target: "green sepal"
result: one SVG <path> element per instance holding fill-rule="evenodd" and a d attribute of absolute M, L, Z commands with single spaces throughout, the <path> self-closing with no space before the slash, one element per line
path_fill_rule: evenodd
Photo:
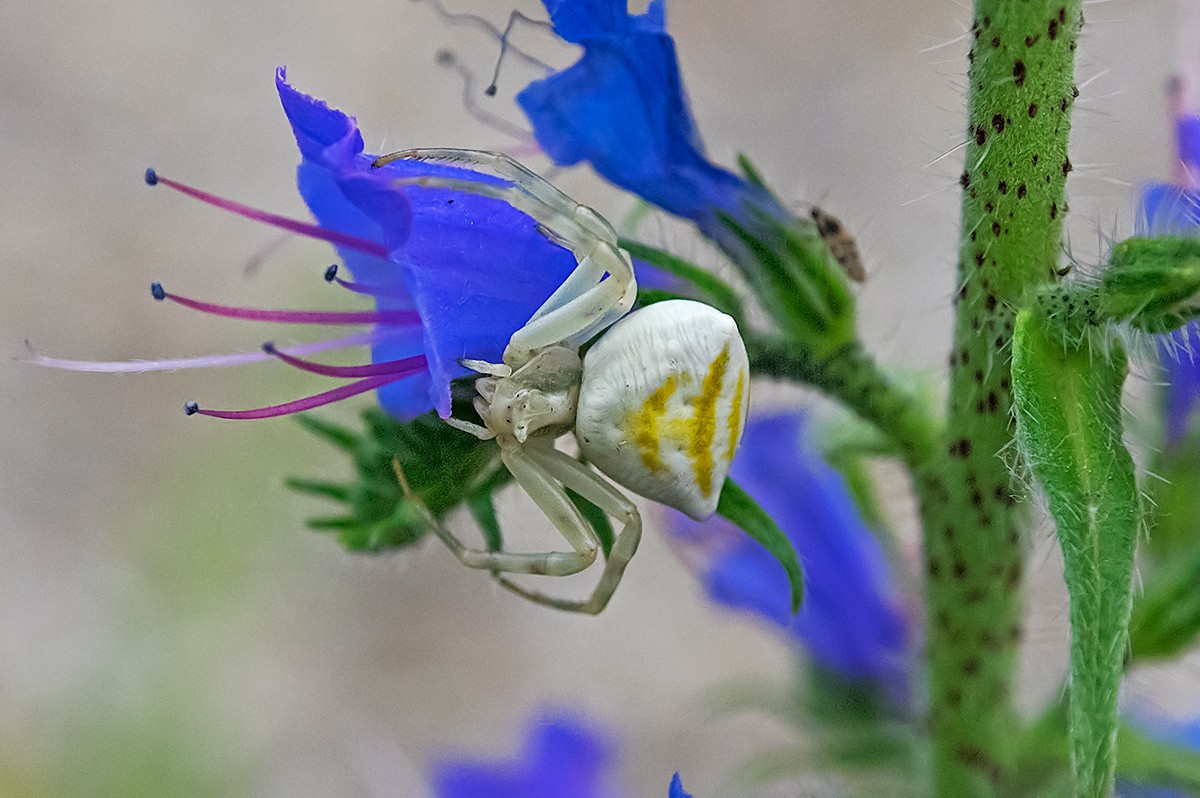
<path fill-rule="evenodd" d="M 764 178 L 758 169 L 745 154 L 739 153 L 736 158 L 738 166 L 747 180 L 752 184 L 758 187 L 766 190 L 770 190 L 766 183 Z"/>
<path fill-rule="evenodd" d="M 756 501 L 731 479 L 727 477 L 718 503 L 716 514 L 735 524 L 753 539 L 765 547 L 769 553 L 779 561 L 787 573 L 791 588 L 791 608 L 793 613 L 798 612 L 803 600 L 803 572 L 797 553 L 786 535 Z"/>
<path fill-rule="evenodd" d="M 1070 652 L 1071 687 L 1069 720 L 1075 795 L 1099 798 L 1110 794 L 1116 760 L 1117 696 L 1127 650 L 1134 549 L 1139 525 L 1140 509 L 1133 461 L 1122 439 L 1121 392 L 1127 372 L 1127 356 L 1118 343 L 1094 344 L 1089 337 L 1080 347 L 1064 348 L 1061 337 L 1037 314 L 1027 309 L 1018 315 L 1013 342 L 1012 378 L 1017 424 L 1017 439 L 1035 476 L 1047 495 L 1064 557 L 1064 574 L 1070 598 L 1071 643 Z"/>
<path fill-rule="evenodd" d="M 319 518 L 309 521 L 309 527 L 335 533 L 340 543 L 350 551 L 371 553 L 405 547 L 419 541 L 429 531 L 420 510 L 406 499 L 396 474 L 398 466 L 413 492 L 438 520 L 474 498 L 473 510 L 480 506 L 480 491 L 487 495 L 510 478 L 498 461 L 495 442 L 481 440 L 447 425 L 432 412 L 402 423 L 378 409 L 370 409 L 363 414 L 364 431 L 357 432 L 309 415 L 297 417 L 303 426 L 351 455 L 356 479 L 346 484 L 304 479 L 289 479 L 285 484 L 294 490 L 344 504 L 346 515 L 334 518 Z"/>
<path fill-rule="evenodd" d="M 633 257 L 641 260 L 665 272 L 689 282 L 708 303 L 731 316 L 741 325 L 744 315 L 744 310 L 742 300 L 734 289 L 710 271 L 667 252 L 623 237 L 618 244 Z"/>
<path fill-rule="evenodd" d="M 1113 319 L 1127 322 L 1135 328 L 1152 333 L 1168 332 L 1200 316 L 1200 241 L 1195 238 L 1171 237 L 1139 238 L 1128 238 L 1115 246 L 1099 283 L 1103 314 Z"/>
<path fill-rule="evenodd" d="M 735 236 L 747 254 L 735 260 L 760 303 L 784 333 L 819 353 L 830 352 L 855 341 L 855 303 L 844 272 L 835 261 L 811 222 L 792 218 L 775 220 L 763 212 L 750 209 L 770 240 L 757 235 L 732 216 L 721 215 L 720 220 Z"/>
<path fill-rule="evenodd" d="M 310 414 L 306 413 L 294 416 L 295 420 L 309 432 L 344 451 L 351 452 L 355 450 L 360 442 L 360 436 L 353 430 Z"/>

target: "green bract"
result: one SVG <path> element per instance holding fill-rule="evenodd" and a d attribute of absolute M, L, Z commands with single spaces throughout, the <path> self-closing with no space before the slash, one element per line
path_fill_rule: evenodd
<path fill-rule="evenodd" d="M 1139 502 L 1133 462 L 1122 438 L 1121 393 L 1127 370 L 1127 355 L 1117 343 L 1064 348 L 1042 318 L 1028 310 L 1018 315 L 1013 344 L 1012 374 L 1018 440 L 1032 470 L 1049 501 L 1065 561 L 1064 573 L 1070 597 L 1071 645 L 1070 668 L 1070 736 L 1076 795 L 1101 798 L 1110 794 L 1114 775 L 1118 691 L 1127 649 L 1134 547 L 1139 526 Z"/>

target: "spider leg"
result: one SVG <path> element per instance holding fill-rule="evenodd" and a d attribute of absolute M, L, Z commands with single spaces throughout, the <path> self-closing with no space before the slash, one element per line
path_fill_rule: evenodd
<path fill-rule="evenodd" d="M 496 580 L 507 589 L 529 600 L 562 610 L 596 615 L 605 608 L 621 579 L 640 542 L 642 527 L 640 515 L 635 505 L 606 480 L 592 469 L 552 447 L 542 447 L 534 445 L 526 448 L 529 458 L 548 475 L 558 480 L 625 525 L 616 538 L 600 579 L 593 592 L 587 599 L 581 601 L 556 598 L 526 588 L 498 573 L 493 573 Z"/>
<path fill-rule="evenodd" d="M 541 225 L 547 237 L 573 252 L 579 265 L 512 338 L 507 351 L 520 366 L 535 349 L 558 344 L 578 346 L 628 312 L 636 297 L 636 284 L 630 258 L 618 248 L 616 232 L 597 212 L 576 202 L 536 174 L 505 155 L 480 151 L 448 149 L 415 149 L 382 156 L 372 164 L 377 167 L 401 159 L 450 162 L 484 170 L 509 182 L 496 184 L 468 179 L 430 176 L 397 179 L 397 183 L 453 189 L 501 200 L 530 216 Z"/>
<path fill-rule="evenodd" d="M 450 426 L 470 434 L 482 441 L 491 440 L 496 437 L 496 433 L 484 426 L 467 421 L 455 418 L 452 416 L 443 420 Z"/>
<path fill-rule="evenodd" d="M 468 567 L 498 572 L 553 576 L 565 576 L 583 571 L 594 562 L 599 548 L 599 541 L 591 527 L 581 515 L 561 486 L 525 457 L 520 449 L 507 450 L 501 449 L 501 458 L 516 480 L 572 546 L 573 552 L 520 553 L 488 550 L 469 547 L 436 518 L 420 498 L 409 487 L 397 462 L 395 466 L 402 490 L 407 500 L 413 503 L 433 531 L 459 560 Z"/>

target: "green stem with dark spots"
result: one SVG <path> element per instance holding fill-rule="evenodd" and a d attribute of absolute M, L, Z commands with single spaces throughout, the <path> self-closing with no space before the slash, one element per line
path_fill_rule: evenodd
<path fill-rule="evenodd" d="M 962 176 L 963 198 L 945 463 L 938 469 L 947 491 L 944 500 L 927 490 L 921 492 L 927 575 L 929 695 L 935 796 L 993 796 L 1012 771 L 1017 720 L 1011 701 L 1020 623 L 1023 553 L 1021 540 L 1022 516 L 1015 498 L 1021 492 L 1003 455 L 1012 443 L 1010 352 L 1015 314 L 1031 291 L 1056 279 L 1065 202 L 1069 116 L 1075 94 L 1073 56 L 1082 20 L 1081 0 L 976 0 L 972 33 L 967 146 Z"/>

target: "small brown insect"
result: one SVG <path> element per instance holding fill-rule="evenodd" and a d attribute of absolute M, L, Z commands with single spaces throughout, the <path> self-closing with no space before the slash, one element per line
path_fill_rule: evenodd
<path fill-rule="evenodd" d="M 851 279 L 860 283 L 865 282 L 867 275 L 854 237 L 848 233 L 840 220 L 815 205 L 810 214 L 817 227 L 818 233 L 829 249 L 831 254 Z"/>

